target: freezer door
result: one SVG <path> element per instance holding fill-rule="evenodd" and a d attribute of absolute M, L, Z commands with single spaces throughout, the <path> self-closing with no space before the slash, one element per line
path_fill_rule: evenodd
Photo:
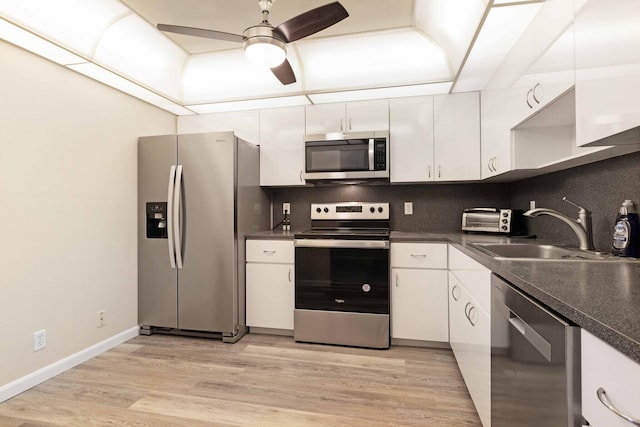
<path fill-rule="evenodd" d="M 180 248 L 183 266 L 178 271 L 178 329 L 234 333 L 237 323 L 237 259 L 235 235 L 234 201 L 236 184 L 235 167 L 236 141 L 232 133 L 179 135 L 178 140 L 178 165 L 182 165 L 182 184 L 180 202 L 180 219 L 176 241 L 180 240 Z"/>
<path fill-rule="evenodd" d="M 177 147 L 177 137 L 173 135 L 164 136 L 144 137 L 139 139 L 138 148 L 138 291 L 139 325 L 177 328 L 177 270 L 171 267 L 169 246 L 171 237 L 165 238 L 147 238 L 147 215 L 146 204 L 152 202 L 168 203 L 168 192 L 171 168 L 176 165 Z"/>

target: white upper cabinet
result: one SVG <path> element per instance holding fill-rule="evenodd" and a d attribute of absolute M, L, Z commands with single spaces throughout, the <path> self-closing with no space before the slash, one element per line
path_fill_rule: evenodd
<path fill-rule="evenodd" d="M 344 133 L 384 130 L 389 130 L 389 105 L 388 100 L 377 100 L 373 101 L 368 101 L 312 105 L 306 107 L 306 134 L 322 134 L 339 132 Z"/>
<path fill-rule="evenodd" d="M 640 124 L 640 2 L 636 0 L 590 0 L 577 14 L 575 22 L 576 46 L 575 50 L 576 72 L 576 141 L 578 146 L 593 143 L 593 145 L 636 144 L 640 143 L 640 132 L 637 128 Z"/>
<path fill-rule="evenodd" d="M 573 27 L 574 9 L 574 0 L 547 0 L 505 59 L 496 75 L 500 81 L 497 85 L 501 88 L 511 88 L 511 94 L 518 101 L 511 106 L 516 119 L 512 127 L 549 103 L 572 87 L 574 83 L 574 31 Z"/>
<path fill-rule="evenodd" d="M 260 111 L 260 185 L 265 186 L 293 186 L 304 185 L 305 181 L 302 177 L 304 169 L 304 148 L 305 114 L 304 107 L 286 107 L 282 108 L 266 109 Z"/>
<path fill-rule="evenodd" d="M 390 118 L 390 181 L 398 183 L 403 182 L 421 182 L 434 180 L 434 156 L 433 113 L 433 96 L 392 99 L 389 106 Z"/>
<path fill-rule="evenodd" d="M 480 105 L 479 92 L 467 92 L 434 96 L 434 172 L 436 181 L 478 180 L 481 176 L 480 169 Z"/>

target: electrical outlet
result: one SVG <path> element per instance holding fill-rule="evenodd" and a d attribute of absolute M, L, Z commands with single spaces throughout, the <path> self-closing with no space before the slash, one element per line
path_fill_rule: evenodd
<path fill-rule="evenodd" d="M 407 215 L 413 215 L 413 203 L 411 202 L 404 202 L 404 214 Z"/>
<path fill-rule="evenodd" d="M 529 202 L 529 208 L 530 210 L 535 209 L 536 205 L 536 202 L 533 200 Z"/>
<path fill-rule="evenodd" d="M 284 215 L 285 211 L 289 214 L 291 214 L 291 212 L 290 203 L 283 203 L 282 206 L 282 212 Z"/>
<path fill-rule="evenodd" d="M 46 330 L 44 329 L 34 333 L 34 352 L 37 351 L 41 350 L 46 347 Z"/>
<path fill-rule="evenodd" d="M 106 322 L 106 318 L 105 320 L 106 314 L 106 310 L 101 310 L 96 312 L 96 327 L 100 328 L 101 327 L 105 326 Z"/>

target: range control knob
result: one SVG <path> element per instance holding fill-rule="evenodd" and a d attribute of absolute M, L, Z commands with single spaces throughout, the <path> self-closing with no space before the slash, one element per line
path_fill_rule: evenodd
<path fill-rule="evenodd" d="M 321 212 L 321 208 L 319 207 L 317 207 L 316 210 L 317 213 L 320 213 Z"/>
<path fill-rule="evenodd" d="M 508 217 L 509 215 L 509 213 L 507 212 L 503 212 L 502 215 L 504 217 Z"/>
<path fill-rule="evenodd" d="M 373 213 L 375 212 L 375 208 L 374 207 L 370 207 L 370 212 Z"/>
<path fill-rule="evenodd" d="M 328 213 L 329 211 L 330 210 L 326 207 L 323 209 L 325 213 Z"/>
<path fill-rule="evenodd" d="M 505 224 L 507 224 L 508 220 L 506 219 L 502 219 L 502 223 Z"/>
<path fill-rule="evenodd" d="M 383 212 L 383 208 L 382 207 L 378 207 L 378 212 L 381 213 Z"/>
<path fill-rule="evenodd" d="M 505 231 L 509 228 L 508 227 L 503 225 L 502 227 L 501 225 L 501 229 Z"/>

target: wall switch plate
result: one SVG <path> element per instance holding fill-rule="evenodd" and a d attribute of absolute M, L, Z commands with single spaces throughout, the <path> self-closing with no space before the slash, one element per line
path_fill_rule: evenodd
<path fill-rule="evenodd" d="M 101 310 L 96 312 L 96 327 L 100 328 L 101 327 L 105 326 L 106 322 L 106 310 Z"/>
<path fill-rule="evenodd" d="M 533 200 L 529 202 L 529 208 L 530 210 L 535 209 L 536 205 L 536 202 Z"/>
<path fill-rule="evenodd" d="M 44 329 L 34 333 L 34 352 L 37 351 L 41 350 L 46 347 L 46 330 Z"/>
<path fill-rule="evenodd" d="M 411 202 L 405 202 L 404 205 L 404 214 L 407 215 L 412 215 L 413 213 L 413 203 Z"/>
<path fill-rule="evenodd" d="M 290 203 L 283 203 L 282 206 L 282 212 L 284 215 L 285 211 L 289 214 L 291 214 L 291 212 Z"/>

